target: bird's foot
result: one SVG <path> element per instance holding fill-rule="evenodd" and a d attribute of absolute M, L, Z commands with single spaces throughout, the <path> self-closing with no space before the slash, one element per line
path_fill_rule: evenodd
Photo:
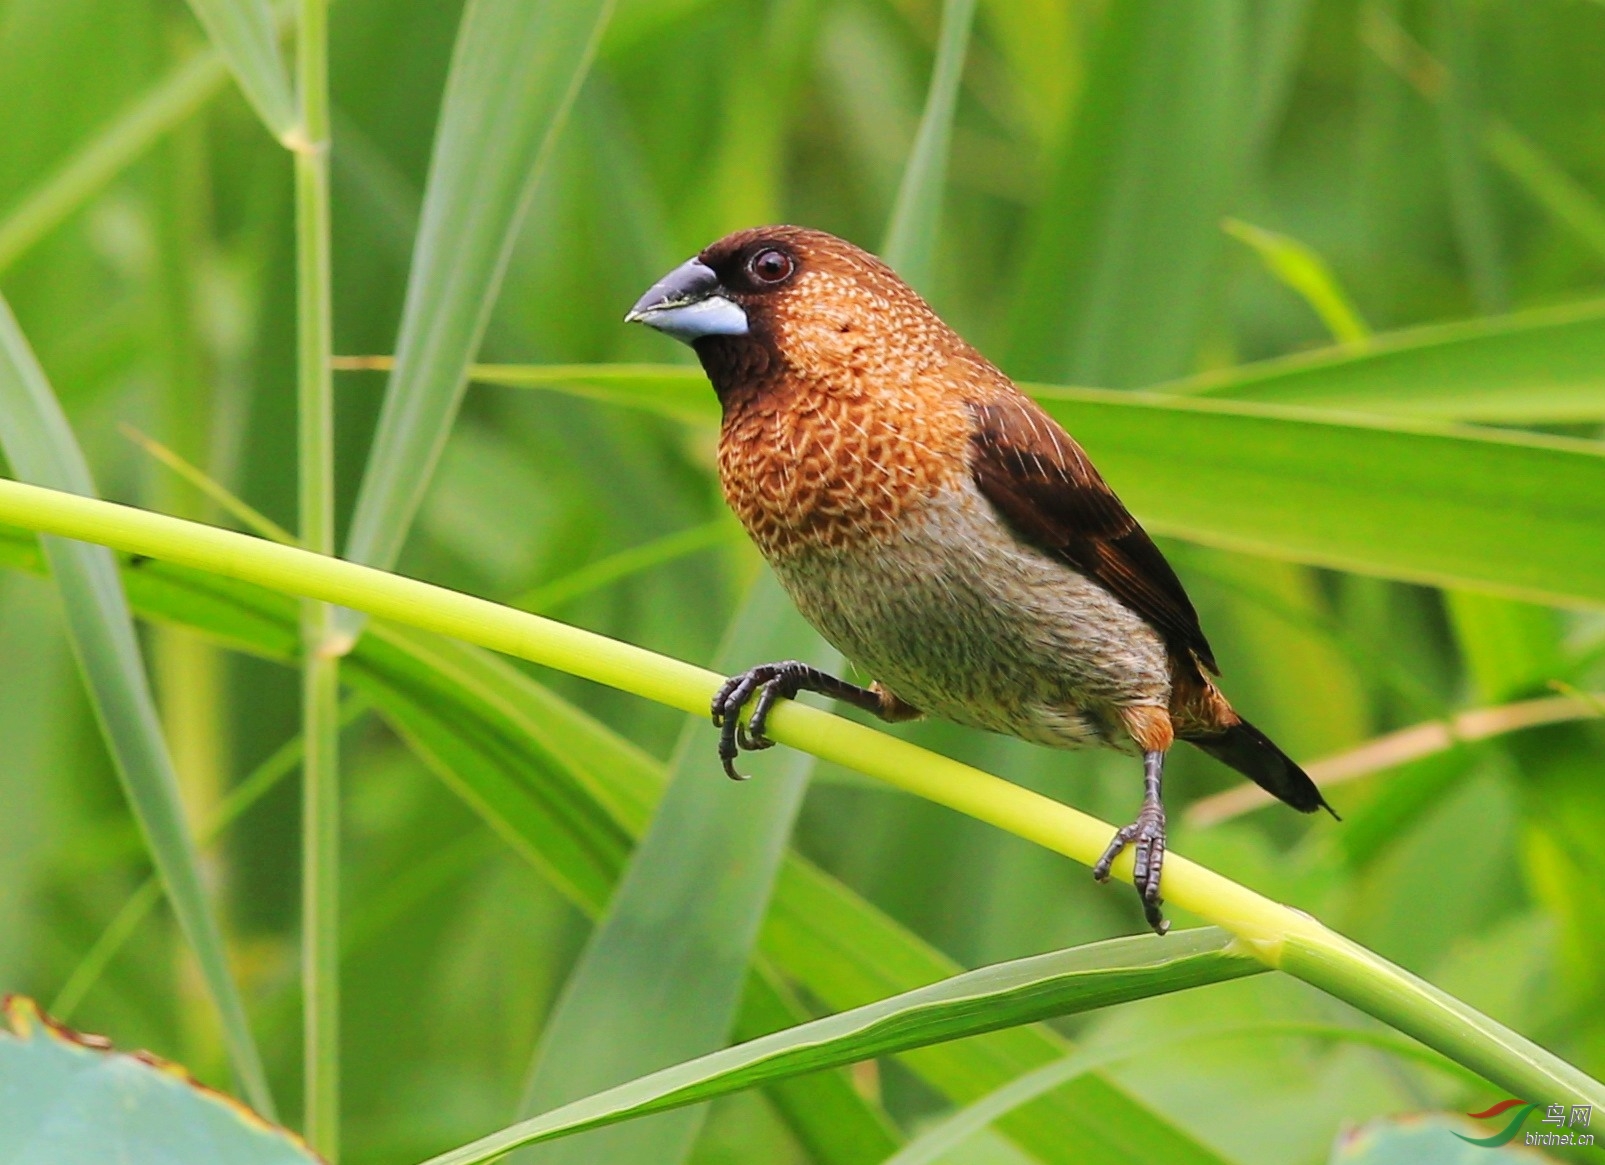
<path fill-rule="evenodd" d="M 817 669 L 798 661 L 758 665 L 732 677 L 719 690 L 712 701 L 711 714 L 714 725 L 720 728 L 719 756 L 727 776 L 734 780 L 747 779 L 734 766 L 740 750 L 756 751 L 772 747 L 774 743 L 766 734 L 767 720 L 775 702 L 781 698 L 793 698 L 803 689 L 817 690 L 824 686 L 817 681 L 822 679 L 835 681 Z M 742 709 L 756 693 L 757 698 L 751 713 L 743 722 Z"/>
<path fill-rule="evenodd" d="M 1170 927 L 1161 912 L 1160 881 L 1166 846 L 1166 819 L 1162 803 L 1156 798 L 1145 800 L 1135 821 L 1119 829 L 1093 869 L 1093 877 L 1100 882 L 1107 882 L 1110 876 L 1110 867 L 1117 856 L 1130 844 L 1134 847 L 1133 882 L 1142 900 L 1146 920 L 1155 933 L 1164 935 Z"/>

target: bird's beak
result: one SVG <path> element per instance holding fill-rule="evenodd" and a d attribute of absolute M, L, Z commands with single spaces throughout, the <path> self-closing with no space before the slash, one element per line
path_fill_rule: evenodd
<path fill-rule="evenodd" d="M 743 309 L 724 295 L 717 274 L 695 257 L 670 272 L 651 287 L 635 304 L 624 321 L 643 323 L 688 344 L 702 337 L 712 335 L 746 335 L 749 330 L 749 322 Z"/>

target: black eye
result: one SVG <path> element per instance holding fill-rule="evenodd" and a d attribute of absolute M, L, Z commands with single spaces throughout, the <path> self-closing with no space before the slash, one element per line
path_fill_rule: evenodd
<path fill-rule="evenodd" d="M 776 248 L 767 248 L 756 252 L 747 264 L 748 272 L 758 283 L 775 284 L 782 282 L 792 274 L 795 268 L 794 262 L 788 254 Z"/>

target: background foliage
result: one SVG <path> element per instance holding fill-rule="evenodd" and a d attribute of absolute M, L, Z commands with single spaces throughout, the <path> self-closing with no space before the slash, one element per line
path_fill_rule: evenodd
<path fill-rule="evenodd" d="M 1464 321 L 1469 340 L 1499 332 L 1483 318 L 1588 300 L 1605 280 L 1605 95 L 1598 86 L 1605 8 L 1585 0 L 1129 4 L 981 0 L 957 97 L 946 195 L 923 287 L 948 319 L 1016 377 L 1062 384 L 1252 394 L 1233 366 L 1417 325 Z M 166 443 L 283 525 L 296 525 L 295 248 L 291 161 L 220 68 L 193 65 L 205 35 L 186 6 L 167 0 L 0 0 L 0 284 L 52 380 L 104 495 L 211 521 L 220 513 L 123 433 L 129 425 Z M 729 229 L 762 221 L 801 221 L 879 246 L 916 133 L 943 13 L 922 0 L 620 0 L 533 190 L 479 359 L 516 364 L 687 360 L 668 340 L 618 323 L 625 306 L 663 270 Z M 629 806 L 594 825 L 588 852 L 558 861 L 509 840 L 524 787 L 465 784 L 431 682 L 489 694 L 501 679 L 387 631 L 344 670 L 356 700 L 390 699 L 382 718 L 353 703 L 344 740 L 345 1160 L 413 1161 L 510 1121 L 556 1002 L 647 812 Z M 1567 721 L 1463 744 L 1368 775 L 1334 794 L 1344 825 L 1268 810 L 1207 825 L 1180 810 L 1235 781 L 1203 758 L 1177 754 L 1173 848 L 1322 919 L 1600 1075 L 1605 1069 L 1602 729 L 1575 714 Z M 400 561 L 402 571 L 517 604 L 699 663 L 735 666 L 800 633 L 781 625 L 719 647 L 759 568 L 717 498 L 708 428 L 572 392 L 471 387 Z M 157 910 L 92 981 L 82 961 L 151 869 L 70 656 L 56 592 L 33 573 L 0 575 L 0 984 L 226 1085 L 225 1045 L 173 921 Z M 1343 753 L 1392 730 L 1485 706 L 1605 686 L 1605 623 L 1595 614 L 1338 570 L 1314 515 L 1305 565 L 1179 541 L 1165 544 L 1198 602 L 1236 701 L 1301 759 Z M 1285 1025 L 1252 1037 L 1180 1043 L 1100 1070 L 1177 1133 L 1106 1101 L 1112 1132 L 1052 1126 L 1071 1158 L 1180 1135 L 1233 1162 L 1323 1162 L 1340 1124 L 1422 1107 L 1482 1106 L 1487 1093 L 1378 1049 L 1286 1029 L 1286 1021 L 1351 1023 L 1348 1010 L 1288 978 L 1265 975 L 1063 1021 L 1061 1031 L 1093 1046 L 1151 1042 L 1200 1022 Z M 1025 842 L 829 767 L 792 773 L 777 752 L 764 776 L 800 800 L 794 847 L 956 963 L 976 965 L 1137 929 L 1133 899 Z M 332 10 L 335 347 L 346 354 L 394 351 L 459 5 L 340 0 Z M 192 820 L 200 823 L 299 730 L 293 607 L 263 614 L 254 639 L 214 618 L 228 653 L 181 627 L 210 611 L 158 573 L 134 593 L 166 729 Z M 1514 425 L 1595 443 L 1605 411 L 1605 328 L 1586 307 L 1525 345 L 1366 370 L 1317 404 Z M 205 865 L 269 1076 L 292 1123 L 299 1076 L 296 796 L 282 780 L 224 834 Z M 825 1102 L 744 1093 L 679 1132 L 694 1162 L 860 1160 L 1063 1047 L 1020 1045 L 996 1063 L 974 1043 L 856 1068 L 850 1083 L 891 1118 L 850 1148 L 826 1146 L 797 1114 Z M 1129 761 L 1049 752 L 938 725 L 917 725 L 911 737 L 1116 821 L 1129 818 L 1138 792 Z M 549 672 L 536 677 L 635 746 L 615 762 L 656 774 L 660 757 L 724 794 L 705 726 L 675 755 L 680 714 Z M 874 922 L 845 944 L 902 952 L 901 979 L 862 980 L 798 940 L 769 1000 L 813 1013 L 838 1010 L 952 972 L 937 953 L 884 941 Z M 32 194 L 176 76 L 159 134 L 42 219 Z M 549 1104 L 668 1061 L 605 1029 L 532 1077 Z M 337 379 L 338 512 L 343 541 L 381 405 L 383 377 L 350 371 Z M 1023 1120 L 968 1141 L 943 1160 L 1011 1162 L 1054 1152 Z M 1384 531 L 1401 499 L 1358 478 L 1352 520 Z M 1241 456 L 1273 465 L 1336 455 L 1274 436 Z M 695 921 L 715 934 L 757 927 L 761 901 Z M 601 994 L 639 995 L 661 969 L 649 957 Z M 1568 496 L 1555 484 L 1554 511 L 1596 521 L 1603 499 Z M 788 917 L 778 904 L 764 931 L 765 957 L 785 958 Z M 1518 485 L 1472 479 L 1445 483 L 1478 500 Z M 396 712 L 398 689 L 425 709 L 409 721 Z M 5 561 L 38 569 L 21 541 Z M 1209 479 L 1179 485 L 1208 501 Z"/>

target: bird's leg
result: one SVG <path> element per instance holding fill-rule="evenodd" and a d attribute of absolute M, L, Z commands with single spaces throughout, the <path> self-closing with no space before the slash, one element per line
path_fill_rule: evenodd
<path fill-rule="evenodd" d="M 804 663 L 795 660 L 758 665 L 730 678 L 712 699 L 712 722 L 721 729 L 719 755 L 728 777 L 739 781 L 746 778 L 733 767 L 740 750 L 762 750 L 774 745 L 766 734 L 767 719 L 777 699 L 794 697 L 801 691 L 811 691 L 845 702 L 888 720 L 906 719 L 919 714 L 877 685 L 867 688 L 852 684 Z M 748 719 L 742 722 L 741 710 L 756 693 L 757 698 Z"/>
<path fill-rule="evenodd" d="M 1160 881 L 1166 846 L 1166 819 L 1161 797 L 1162 780 L 1165 752 L 1158 749 L 1144 752 L 1144 800 L 1136 820 L 1118 830 L 1094 868 L 1093 875 L 1100 883 L 1108 880 L 1112 862 L 1128 844 L 1134 844 L 1133 882 L 1143 901 L 1145 918 L 1156 934 L 1164 935 L 1170 926 L 1161 914 Z"/>

